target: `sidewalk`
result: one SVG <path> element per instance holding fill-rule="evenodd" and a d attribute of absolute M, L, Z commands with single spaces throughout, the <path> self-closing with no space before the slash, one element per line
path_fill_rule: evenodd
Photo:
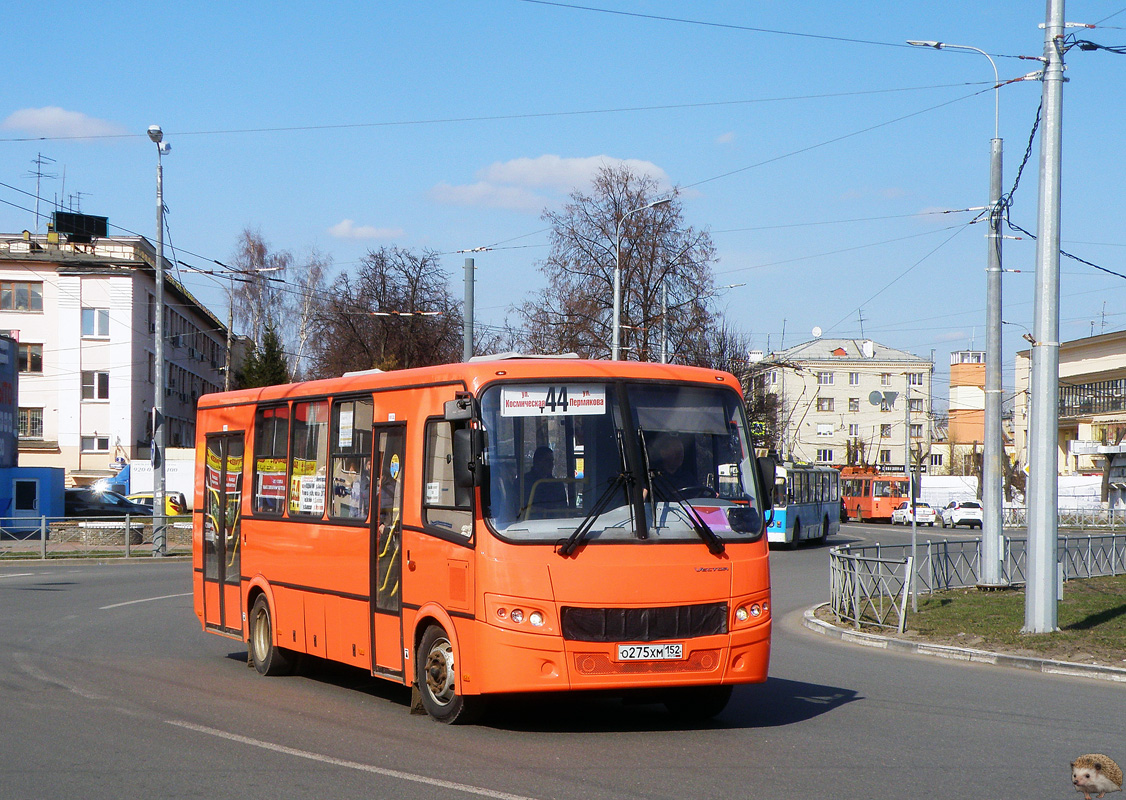
<path fill-rule="evenodd" d="M 823 603 L 805 611 L 803 615 L 803 626 L 815 632 L 848 643 L 911 654 L 922 655 L 974 663 L 1025 669 L 1043 673 L 1089 678 L 1126 683 L 1126 669 L 1115 667 L 1051 660 L 945 645 L 935 644 L 888 635 L 876 634 L 838 626 L 817 618 L 816 611 L 829 604 Z"/>

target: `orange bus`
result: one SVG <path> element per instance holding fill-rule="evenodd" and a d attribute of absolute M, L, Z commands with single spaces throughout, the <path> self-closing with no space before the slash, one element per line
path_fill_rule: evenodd
<path fill-rule="evenodd" d="M 324 380 L 207 395 L 198 401 L 193 549 L 194 609 L 205 630 L 248 643 L 248 659 L 262 675 L 284 674 L 302 654 L 345 663 L 414 688 L 414 704 L 443 722 L 470 722 L 497 693 L 575 690 L 641 691 L 680 715 L 712 716 L 726 705 L 733 685 L 766 680 L 771 628 L 768 552 L 764 522 L 775 465 L 754 459 L 738 380 L 723 372 L 672 365 L 537 358 L 496 358 L 414 370 L 356 373 Z"/>
<path fill-rule="evenodd" d="M 883 474 L 870 469 L 851 467 L 846 467 L 841 470 L 842 497 L 847 517 L 857 521 L 890 520 L 893 509 L 901 503 L 903 498 L 910 498 L 909 476 L 901 474 Z"/>

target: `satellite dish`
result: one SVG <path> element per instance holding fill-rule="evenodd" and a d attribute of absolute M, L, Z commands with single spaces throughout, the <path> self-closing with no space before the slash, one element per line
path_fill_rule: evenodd
<path fill-rule="evenodd" d="M 812 330 L 812 334 L 814 338 L 821 338 L 823 331 L 819 326 L 815 326 Z"/>

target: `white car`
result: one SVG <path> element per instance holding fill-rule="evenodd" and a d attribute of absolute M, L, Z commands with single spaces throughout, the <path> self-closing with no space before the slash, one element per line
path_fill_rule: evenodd
<path fill-rule="evenodd" d="M 918 525 L 934 526 L 937 516 L 935 511 L 928 503 L 916 501 L 915 506 L 916 519 Z M 891 518 L 891 524 L 910 524 L 912 512 L 910 501 L 906 501 L 893 510 Z"/>
<path fill-rule="evenodd" d="M 983 528 L 983 513 L 982 506 L 976 501 L 953 501 L 941 511 L 940 523 L 943 528 L 965 525 L 971 528 Z"/>

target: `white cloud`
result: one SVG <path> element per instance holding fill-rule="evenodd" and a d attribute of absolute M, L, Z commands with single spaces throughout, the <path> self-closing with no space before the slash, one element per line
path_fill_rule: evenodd
<path fill-rule="evenodd" d="M 431 198 L 442 204 L 476 207 L 500 208 L 538 214 L 549 201 L 522 187 L 497 185 L 483 180 L 473 184 L 456 186 L 444 182 L 437 185 L 430 192 Z"/>
<path fill-rule="evenodd" d="M 0 129 L 21 131 L 33 136 L 58 137 L 91 137 L 121 135 L 131 132 L 126 128 L 116 123 L 91 117 L 76 111 L 68 111 L 59 107 L 45 107 L 16 110 L 0 123 Z"/>
<path fill-rule="evenodd" d="M 605 155 L 581 158 L 565 158 L 555 155 L 544 155 L 534 158 L 520 158 L 492 164 L 478 171 L 476 183 L 464 185 L 439 184 L 431 190 L 431 197 L 438 202 L 455 205 L 501 208 L 538 214 L 545 206 L 554 205 L 564 196 L 577 189 L 587 190 L 599 170 L 604 167 L 625 166 L 636 174 L 649 176 L 662 185 L 669 185 L 666 172 L 651 162 L 633 159 L 617 159 Z"/>
<path fill-rule="evenodd" d="M 736 137 L 734 132 L 729 131 L 718 136 L 715 141 L 718 144 L 730 144 L 734 142 Z"/>
<path fill-rule="evenodd" d="M 345 219 L 328 229 L 328 233 L 334 237 L 348 239 L 391 239 L 403 236 L 405 232 L 400 228 L 379 228 L 368 225 L 356 226 L 352 219 Z"/>

